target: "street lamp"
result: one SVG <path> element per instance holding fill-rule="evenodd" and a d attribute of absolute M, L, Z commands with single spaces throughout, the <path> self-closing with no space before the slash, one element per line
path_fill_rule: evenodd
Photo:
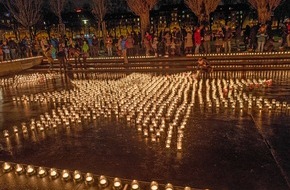
<path fill-rule="evenodd" d="M 87 32 L 88 22 L 90 20 L 86 19 L 81 20 L 83 21 L 84 25 L 84 34 L 86 37 Z"/>

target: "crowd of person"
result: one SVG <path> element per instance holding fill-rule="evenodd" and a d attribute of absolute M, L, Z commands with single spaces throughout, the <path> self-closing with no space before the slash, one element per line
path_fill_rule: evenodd
<path fill-rule="evenodd" d="M 24 58 L 33 56 L 33 50 L 31 42 L 28 37 L 24 37 L 21 41 L 18 42 L 14 40 L 14 39 L 10 37 L 10 38 L 4 40 L 0 42 L 0 62 L 5 61 L 7 61 L 20 58 Z"/>
<path fill-rule="evenodd" d="M 262 52 L 283 51 L 290 48 L 290 23 L 286 23 L 285 27 L 282 27 L 279 34 L 279 41 L 275 42 L 279 45 L 279 49 L 275 49 L 275 44 L 274 33 L 270 25 L 263 24 L 261 25 L 247 26 L 243 31 L 241 27 L 232 28 L 226 25 L 224 27 L 220 27 L 215 31 L 210 30 L 209 26 L 196 26 L 192 29 L 188 28 L 183 29 L 175 28 L 171 31 L 167 28 L 158 35 L 145 34 L 144 45 L 147 56 L 151 50 L 156 55 L 162 55 L 169 56 L 176 55 L 199 54 L 221 53 L 244 52 Z M 151 41 L 151 45 L 146 45 L 147 41 Z"/>
<path fill-rule="evenodd" d="M 243 29 L 240 27 L 233 28 L 226 25 L 213 31 L 207 26 L 198 25 L 192 28 L 188 27 L 184 28 L 179 28 L 175 27 L 171 29 L 166 28 L 158 33 L 151 34 L 150 32 L 146 32 L 142 38 L 140 32 L 133 31 L 114 39 L 109 33 L 105 38 L 99 38 L 94 35 L 86 37 L 82 33 L 78 38 L 52 36 L 51 38 L 43 38 L 34 40 L 30 40 L 27 36 L 17 42 L 12 38 L 5 39 L 0 44 L 0 61 L 7 61 L 19 58 L 24 58 L 32 56 L 41 55 L 46 56 L 52 67 L 54 59 L 59 59 L 65 69 L 65 63 L 68 58 L 74 58 L 76 66 L 80 65 L 81 67 L 86 68 L 86 60 L 88 57 L 109 56 L 122 56 L 122 57 L 143 55 L 162 56 L 180 56 L 190 54 L 201 54 L 220 53 L 245 52 L 249 51 L 254 52 L 275 51 L 274 44 L 274 36 L 271 25 L 261 25 L 247 26 Z M 280 29 L 280 49 L 283 50 L 290 48 L 290 22 L 288 22 Z"/>

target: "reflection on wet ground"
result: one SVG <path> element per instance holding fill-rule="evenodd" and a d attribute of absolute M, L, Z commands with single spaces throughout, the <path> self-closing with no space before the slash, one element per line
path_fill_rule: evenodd
<path fill-rule="evenodd" d="M 157 180 L 160 184 L 170 182 L 176 185 L 215 189 L 289 189 L 290 168 L 287 161 L 290 157 L 288 149 L 290 142 L 289 124 L 290 106 L 289 71 L 266 72 L 219 72 L 196 80 L 191 73 L 163 74 L 145 74 L 97 73 L 77 74 L 67 77 L 57 74 L 39 74 L 19 76 L 13 79 L 9 78 L 2 79 L 0 123 L 1 135 L 0 142 L 3 149 L 0 154 L 0 160 L 63 169 L 78 170 L 111 176 L 148 181 Z"/>

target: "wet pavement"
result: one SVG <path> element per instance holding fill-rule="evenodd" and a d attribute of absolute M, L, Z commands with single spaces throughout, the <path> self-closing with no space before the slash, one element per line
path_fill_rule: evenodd
<path fill-rule="evenodd" d="M 149 182 L 153 180 L 163 184 L 170 182 L 174 185 L 207 189 L 289 189 L 290 167 L 289 163 L 290 153 L 289 149 L 290 141 L 290 71 L 285 71 L 267 72 L 225 72 L 217 73 L 209 79 L 205 78 L 195 80 L 187 73 L 172 75 L 140 74 L 79 74 L 69 78 L 56 74 L 23 75 L 22 78 L 2 80 L 0 112 L 0 131 L 8 130 L 10 135 L 6 138 L 0 133 L 0 160 L 16 163 L 29 164 L 51 168 L 78 170 L 95 174 Z M 23 180 L 28 189 L 90 189 L 76 184 L 60 181 L 57 188 L 48 178 L 33 183 L 35 176 L 29 177 L 25 175 L 17 176 L 13 173 L 0 173 L 0 189 L 24 189 Z M 53 113 L 57 113 L 62 123 L 53 118 Z M 28 128 L 27 133 L 23 133 L 23 124 Z M 272 79 L 273 83 L 265 84 L 265 80 Z M 35 130 L 30 128 L 35 120 Z M 12 132 L 17 125 L 18 133 Z M 225 97 L 227 103 L 223 102 Z"/>

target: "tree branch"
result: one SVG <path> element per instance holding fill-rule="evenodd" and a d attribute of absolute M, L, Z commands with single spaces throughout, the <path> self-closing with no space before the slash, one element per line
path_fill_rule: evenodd
<path fill-rule="evenodd" d="M 6 5 L 9 11 L 12 15 L 20 24 L 26 28 L 28 28 L 34 25 L 40 20 L 41 16 L 40 12 L 42 5 L 42 0 L 5 0 Z"/>

